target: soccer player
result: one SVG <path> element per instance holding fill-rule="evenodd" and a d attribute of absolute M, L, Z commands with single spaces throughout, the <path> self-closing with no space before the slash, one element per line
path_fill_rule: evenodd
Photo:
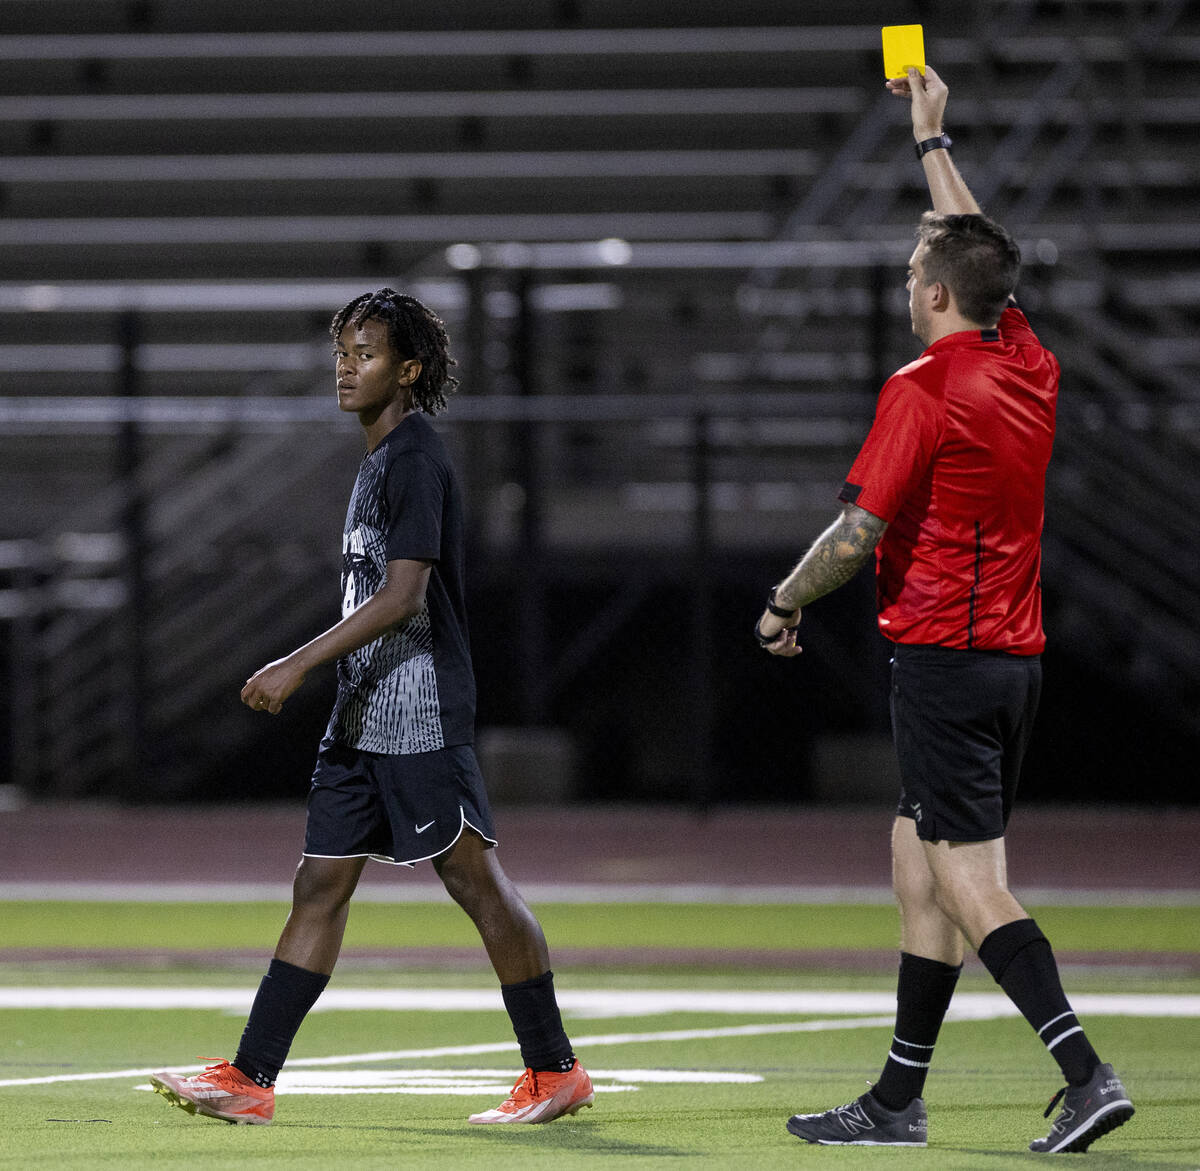
<path fill-rule="evenodd" d="M 387 288 L 353 299 L 332 318 L 338 407 L 358 415 L 368 447 L 354 486 L 343 535 L 342 619 L 325 633 L 253 674 L 240 692 L 242 701 L 254 711 L 276 714 L 313 668 L 337 660 L 337 696 L 311 781 L 304 849 L 294 880 L 292 908 L 233 1058 L 190 1078 L 161 1072 L 150 1079 L 155 1089 L 184 1110 L 231 1122 L 270 1123 L 274 1113 L 274 1083 L 300 1025 L 328 982 L 339 954 L 350 900 L 368 858 L 406 866 L 429 859 L 449 893 L 474 921 L 498 978 L 526 1068 L 504 1103 L 468 1119 L 472 1124 L 543 1123 L 593 1104 L 593 1088 L 562 1027 L 543 930 L 495 858 L 492 815 L 472 746 L 475 692 L 464 601 L 462 505 L 454 467 L 428 417 L 439 413 L 456 384 L 443 323 L 420 301 Z"/>
<path fill-rule="evenodd" d="M 791 1133 L 814 1144 L 927 1145 L 924 1082 L 961 967 L 964 937 L 1058 1062 L 1067 1085 L 1051 1103 L 1063 1105 L 1048 1134 L 1030 1143 L 1033 1152 L 1080 1151 L 1133 1115 L 1133 1105 L 1110 1065 L 1101 1063 L 1063 992 L 1051 944 L 1007 889 L 1004 835 L 1039 697 L 1042 632 L 1039 573 L 1045 474 L 1052 448 L 1059 367 L 1010 298 L 1016 284 L 1020 255 L 1009 233 L 982 214 L 951 158 L 942 120 L 949 91 L 934 69 L 888 83 L 893 94 L 910 100 L 913 132 L 935 210 L 922 218 L 907 278 L 913 332 L 926 347 L 921 356 L 891 377 L 881 391 L 874 423 L 839 495 L 844 510 L 771 594 L 755 633 L 768 652 L 789 658 L 799 653 L 796 630 L 804 606 L 843 584 L 876 552 L 879 629 L 895 643 L 890 708 L 903 788 L 892 835 L 893 882 L 902 921 L 896 1027 L 886 1062 L 875 1086 L 852 1103 L 822 1113 L 795 1115 L 786 1124 Z"/>

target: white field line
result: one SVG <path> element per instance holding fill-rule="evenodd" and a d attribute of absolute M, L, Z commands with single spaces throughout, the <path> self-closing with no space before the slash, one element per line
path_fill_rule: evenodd
<path fill-rule="evenodd" d="M 476 1096 L 482 1094 L 508 1094 L 515 1071 L 509 1067 L 500 1069 L 406 1069 L 318 1071 L 286 1070 L 276 1083 L 276 1092 L 284 1094 L 329 1095 L 385 1094 Z M 643 1084 L 757 1084 L 764 1080 L 763 1075 L 743 1072 L 659 1069 L 601 1069 L 589 1066 L 588 1071 L 597 1092 L 634 1092 Z M 152 1084 L 140 1083 L 134 1089 L 152 1091 Z"/>
<path fill-rule="evenodd" d="M 634 990 L 630 989 L 594 990 L 559 989 L 556 996 L 560 1009 L 577 1017 L 642 1016 L 676 1012 L 798 1014 L 870 1013 L 895 1011 L 895 994 L 885 992 Z M 249 1010 L 255 992 L 252 988 L 97 986 L 29 986 L 0 987 L 0 1009 L 207 1010 L 243 1014 Z M 312 1011 L 370 1011 L 479 1012 L 504 1011 L 498 986 L 471 988 L 326 989 Z M 999 994 L 963 993 L 962 1002 L 969 1005 L 982 994 L 986 1011 L 1006 1002 Z"/>
<path fill-rule="evenodd" d="M 890 1027 L 894 1024 L 894 997 L 882 993 L 786 993 L 821 1007 L 804 1009 L 778 1007 L 775 1011 L 853 1011 L 879 1013 L 882 1006 L 888 1010 L 883 1014 L 826 1019 L 636 1033 L 612 1033 L 572 1038 L 581 1051 L 604 1046 L 774 1035 L 857 1028 Z M 1200 996 L 1114 995 L 1085 995 L 1074 998 L 1074 1007 L 1084 1016 L 1200 1017 Z M 290 1060 L 289 1067 L 313 1067 L 515 1052 L 515 1042 L 504 1042 L 383 1051 Z M 585 995 L 614 998 L 628 1003 L 636 997 L 642 1005 L 667 996 L 672 1006 L 662 1011 L 687 1011 L 686 1002 L 693 995 L 722 998 L 731 1006 L 723 1011 L 761 1012 L 762 997 L 775 995 L 731 991 L 716 993 L 644 993 L 623 990 Z M 1000 994 L 966 993 L 956 997 L 947 1019 L 952 1021 L 979 1020 L 1016 1015 L 1016 1009 Z M 147 1077 L 156 1070 L 148 1068 L 0 1080 L 0 1088 L 66 1082 Z M 560 999 L 564 1002 L 583 993 L 566 993 Z M 203 1066 L 192 1066 L 180 1072 L 198 1071 Z M 249 994 L 242 993 L 244 1004 L 249 1005 Z M 144 993 L 151 990 L 119 990 Z"/>
<path fill-rule="evenodd" d="M 642 989 L 581 990 L 566 988 L 556 992 L 560 1009 L 576 1018 L 607 1018 L 677 1013 L 806 1015 L 895 1013 L 894 992 L 798 990 L 793 991 Z M 0 1009 L 110 1009 L 139 1011 L 162 1010 L 205 1010 L 244 1014 L 252 1004 L 253 988 L 160 988 L 117 986 L 14 986 L 0 988 Z M 498 987 L 472 988 L 329 989 L 324 992 L 312 1011 L 364 1011 L 485 1012 L 504 1010 Z M 1076 1011 L 1088 1015 L 1165 1016 L 1200 1017 L 1200 995 L 1081 994 L 1072 998 Z M 1018 1013 L 1009 1000 L 1000 992 L 960 992 L 950 1006 L 953 1019 L 989 1019 Z"/>
<path fill-rule="evenodd" d="M 892 1027 L 895 1015 L 889 1016 L 811 1021 L 653 1032 L 609 1034 L 572 1037 L 572 1044 L 581 1050 L 603 1046 L 756 1036 L 867 1027 Z M 289 1059 L 289 1067 L 305 1066 L 315 1067 L 455 1056 L 468 1056 L 517 1051 L 516 1042 L 505 1042 L 374 1052 L 316 1058 Z M 72 1082 L 146 1077 L 158 1071 L 159 1067 L 0 1080 L 0 1088 Z M 178 1073 L 200 1072 L 204 1065 L 172 1067 Z"/>
<path fill-rule="evenodd" d="M 895 900 L 887 886 L 811 885 L 641 884 L 528 883 L 520 888 L 528 901 L 535 903 L 646 903 L 744 905 L 766 904 L 889 905 Z M 156 883 L 28 882 L 0 881 L 0 901 L 167 902 L 230 903 L 255 902 L 291 902 L 291 886 L 287 883 Z M 1016 892 L 1023 903 L 1038 906 L 1200 906 L 1200 889 L 1123 888 L 1110 890 L 1019 888 Z M 383 903 L 451 903 L 441 883 L 399 881 L 387 883 L 366 881 L 356 890 L 355 901 Z"/>

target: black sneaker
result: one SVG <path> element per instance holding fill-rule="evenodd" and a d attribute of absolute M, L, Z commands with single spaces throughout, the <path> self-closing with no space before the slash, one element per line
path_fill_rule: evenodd
<path fill-rule="evenodd" d="M 1029 1150 L 1039 1153 L 1084 1152 L 1093 1141 L 1120 1126 L 1133 1116 L 1135 1111 L 1124 1087 L 1110 1064 L 1100 1064 L 1084 1086 L 1066 1086 L 1057 1093 L 1045 1111 L 1046 1118 L 1062 1099 L 1062 1108 L 1047 1137 L 1031 1141 Z"/>
<path fill-rule="evenodd" d="M 868 1092 L 854 1101 L 823 1113 L 791 1116 L 786 1125 L 790 1133 L 810 1143 L 826 1145 L 892 1145 L 925 1147 L 927 1143 L 927 1117 L 923 1099 L 917 1098 L 901 1111 L 892 1111 L 881 1104 Z"/>

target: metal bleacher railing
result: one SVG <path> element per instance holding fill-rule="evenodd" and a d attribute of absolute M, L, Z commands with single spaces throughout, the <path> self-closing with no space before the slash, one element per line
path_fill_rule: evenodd
<path fill-rule="evenodd" d="M 311 627 L 329 609 L 342 501 L 316 498 L 332 467 L 352 467 L 357 438 L 324 394 L 245 396 L 113 396 L 0 398 L 0 423 L 7 432 L 116 433 L 134 427 L 148 455 L 137 469 L 135 491 L 143 501 L 141 586 L 130 581 L 129 535 L 109 534 L 110 563 L 99 567 L 104 589 L 84 609 L 65 604 L 60 581 L 79 572 L 65 557 L 43 556 L 41 574 L 8 594 L 10 615 L 24 618 L 30 634 L 23 662 L 37 668 L 12 682 L 30 695 L 21 704 L 45 735 L 22 751 L 23 783 L 87 792 L 115 770 L 135 768 L 131 735 L 137 724 L 178 729 L 229 689 L 230 655 L 267 657 L 278 650 L 279 623 Z M 485 546 L 502 555 L 518 547 L 596 551 L 655 547 L 691 555 L 701 528 L 724 543 L 755 544 L 757 532 L 816 505 L 795 469 L 799 451 L 848 447 L 870 414 L 870 394 L 854 396 L 712 394 L 465 396 L 455 401 L 445 427 L 461 448 L 490 450 L 491 460 L 466 464 Z M 244 723 L 214 715 L 195 730 L 196 738 L 234 748 L 247 736 Z M 126 481 L 78 509 L 95 522 L 122 518 Z M 206 756 L 175 747 L 169 769 L 173 788 L 184 788 L 205 766 Z M 579 465 L 574 454 L 581 435 L 613 452 L 608 469 Z M 518 249 L 480 258 L 560 265 L 565 256 Z M 531 441 L 540 449 L 535 483 L 521 482 L 519 449 Z M 91 303 L 76 286 L 74 304 L 113 307 L 112 287 L 98 288 Z M 719 465 L 702 472 L 694 454 L 699 433 Z M 788 467 L 772 473 L 762 456 L 783 447 Z M 235 292 L 261 309 L 270 308 L 267 290 Z M 539 533 L 531 539 L 526 501 L 536 498 Z M 446 281 L 418 292 L 434 303 L 452 287 Z M 540 302 L 551 313 L 571 286 Z M 131 696 L 146 697 L 141 716 L 130 716 Z M 200 290 L 199 301 L 212 305 L 213 291 Z M 824 507 L 832 483 L 818 493 Z"/>
<path fill-rule="evenodd" d="M 1063 627 L 1096 672 L 1120 687 L 1133 679 L 1160 699 L 1160 709 L 1177 726 L 1200 730 L 1200 643 L 1193 620 L 1200 601 L 1200 561 L 1190 519 L 1200 499 L 1196 477 L 1197 355 L 1179 310 L 1195 283 L 1170 269 L 1132 282 L 1118 276 L 1112 253 L 1165 254 L 1184 244 L 1187 230 L 1177 221 L 1121 226 L 1104 222 L 1100 166 L 1088 154 L 1114 123 L 1125 133 L 1118 180 L 1134 190 L 1168 174 L 1185 189 L 1198 181 L 1196 152 L 1156 161 L 1145 155 L 1145 128 L 1160 123 L 1191 125 L 1199 113 L 1186 97 L 1146 99 L 1144 70 L 1147 59 L 1196 59 L 1200 44 L 1177 33 L 1186 6 L 1169 2 L 1138 13 L 1128 8 L 1130 37 L 1013 38 L 1002 20 L 983 28 L 965 55 L 981 63 L 1037 57 L 1051 66 L 1031 94 L 1019 102 L 954 103 L 956 119 L 991 119 L 1004 128 L 989 156 L 972 167 L 972 183 L 980 202 L 1005 222 L 1034 239 L 1024 255 L 1053 264 L 1034 275 L 1021 300 L 1036 307 L 1066 367 L 1056 459 L 1050 482 L 1046 577 L 1063 588 Z M 882 99 L 863 119 L 784 225 L 783 240 L 806 240 L 834 228 L 851 234 L 864 225 L 892 223 L 902 188 L 885 180 L 862 194 L 855 179 L 862 159 L 878 149 L 889 121 Z M 757 339 L 756 360 L 766 366 L 764 351 L 787 349 L 807 323 L 767 313 Z M 1038 223 L 1065 187 L 1077 183 L 1084 167 L 1082 200 L 1089 217 L 1076 224 Z M 1089 70 L 1099 65 L 1119 73 L 1128 86 L 1116 110 Z M 757 288 L 778 287 L 794 272 L 768 267 L 750 274 Z M 1113 303 L 1136 310 L 1148 324 L 1134 329 L 1114 314 Z M 1036 149 L 1050 127 L 1062 130 L 1054 150 Z M 900 169 L 897 165 L 879 169 L 885 177 Z"/>
<path fill-rule="evenodd" d="M 770 549 L 822 519 L 882 375 L 911 355 L 898 293 L 909 227 L 923 201 L 894 103 L 844 82 L 877 44 L 874 26 L 748 28 L 1 35 L 0 178 L 8 197 L 0 234 L 13 278 L 0 283 L 0 319 L 22 325 L 18 339 L 0 341 L 0 443 L 13 468 L 40 442 L 67 485 L 62 506 L 30 503 L 47 524 L 6 544 L 0 606 L 35 682 L 14 701 L 22 784 L 89 793 L 134 762 L 127 730 L 139 721 L 177 729 L 204 712 L 206 736 L 236 748 L 241 731 L 211 713 L 230 658 L 274 653 L 263 631 L 282 610 L 301 628 L 325 611 L 342 500 L 322 501 L 312 487 L 353 455 L 355 439 L 315 390 L 326 347 L 315 319 L 389 274 L 406 274 L 463 340 L 467 390 L 447 416 L 447 431 L 462 450 L 483 548 L 520 550 L 535 511 L 543 549 Z M 1185 4 L 1114 4 L 1097 32 L 1070 13 L 1021 3 L 977 7 L 963 34 L 931 40 L 931 60 L 993 78 L 986 95 L 954 96 L 954 126 L 970 138 L 970 178 L 987 205 L 1019 234 L 1031 265 L 1022 299 L 1067 369 L 1047 537 L 1047 578 L 1058 577 L 1062 627 L 1115 683 L 1136 678 L 1177 725 L 1198 733 L 1195 546 L 1178 516 L 1193 516 L 1200 401 L 1188 310 L 1196 291 L 1194 228 L 1179 211 L 1200 185 L 1200 157 L 1176 131 L 1195 127 L 1200 101 L 1182 81 L 1200 50 Z M 168 783 L 186 790 L 205 765 L 199 741 L 175 735 Z M 131 578 L 126 519 L 133 486 L 148 544 Z M 328 131 L 348 119 L 402 150 L 369 150 Z M 125 440 L 141 450 L 134 479 L 113 474 Z M 535 322 L 533 369 L 519 363 L 523 314 Z M 124 349 L 112 326 L 132 314 L 143 335 Z M 139 589 L 147 630 L 130 630 L 127 611 Z M 332 89 L 352 60 L 360 93 Z M 142 713 L 130 709 L 131 671 L 147 698 Z M 537 450 L 534 485 L 524 480 L 527 441 Z M 138 393 L 112 393 L 131 363 Z M 50 79 L 42 91 L 15 92 L 40 70 Z M 573 352 L 592 373 L 572 382 Z M 1157 508 L 1165 494 L 1190 511 Z"/>

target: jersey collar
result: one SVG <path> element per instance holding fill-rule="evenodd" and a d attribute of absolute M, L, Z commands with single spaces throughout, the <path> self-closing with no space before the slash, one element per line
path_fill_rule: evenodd
<path fill-rule="evenodd" d="M 928 346 L 923 353 L 928 354 L 945 349 L 977 343 L 993 343 L 1002 340 L 1000 330 L 997 326 L 985 329 L 960 331 L 947 335 Z"/>

